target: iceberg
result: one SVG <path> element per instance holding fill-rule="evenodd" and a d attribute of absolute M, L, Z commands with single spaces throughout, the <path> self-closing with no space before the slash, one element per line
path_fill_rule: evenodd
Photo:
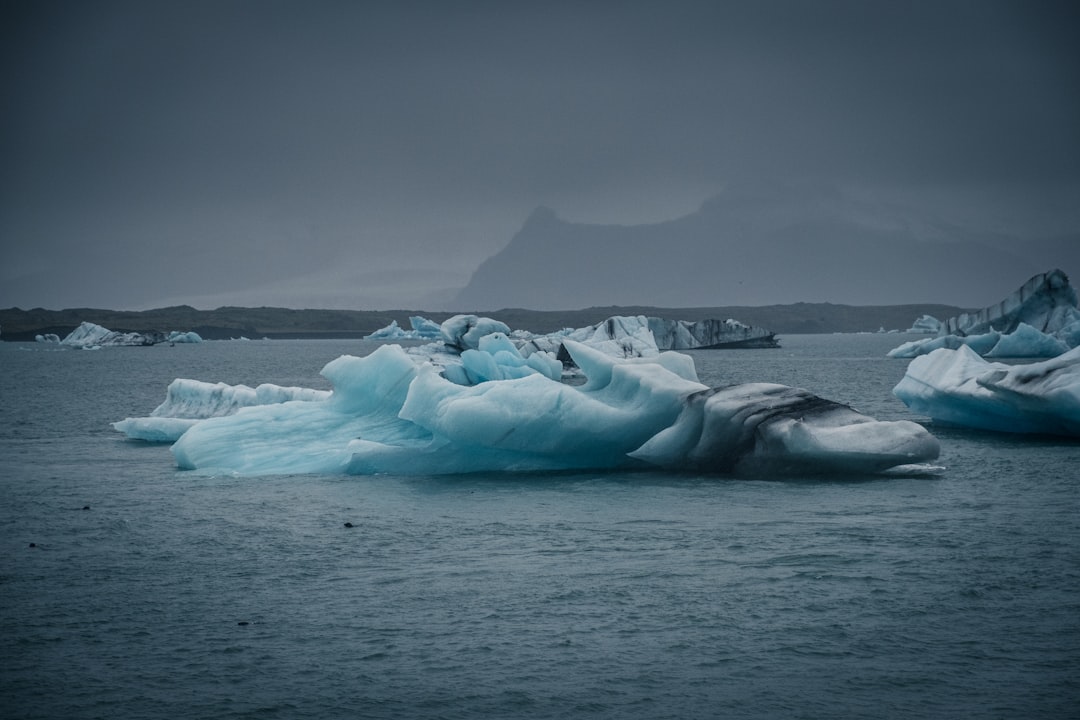
<path fill-rule="evenodd" d="M 510 334 L 511 330 L 505 323 L 489 318 L 473 315 L 461 314 L 452 317 L 443 322 L 440 328 L 440 336 L 447 347 L 460 352 L 471 349 L 479 349 L 481 338 L 494 333 Z"/>
<path fill-rule="evenodd" d="M 914 321 L 911 328 L 906 332 L 913 333 L 936 334 L 940 332 L 942 326 L 941 322 L 932 316 L 924 314 Z"/>
<path fill-rule="evenodd" d="M 36 335 L 35 340 L 40 343 L 59 344 L 66 347 L 89 349 L 111 346 L 149 346 L 165 342 L 174 343 L 195 343 L 202 342 L 202 338 L 195 332 L 187 332 L 173 331 L 169 333 L 154 331 L 144 333 L 112 331 L 100 325 L 84 321 L 62 340 L 55 334 Z"/>
<path fill-rule="evenodd" d="M 193 331 L 184 332 L 178 331 L 171 331 L 166 338 L 166 341 L 172 343 L 199 343 L 203 341 L 202 337 L 197 333 Z"/>
<path fill-rule="evenodd" d="M 244 407 L 282 403 L 294 400 L 301 401 L 324 400 L 330 396 L 330 391 L 262 384 L 253 389 L 245 385 L 230 385 L 223 383 L 211 383 L 189 379 L 175 379 L 167 388 L 165 400 L 146 417 L 130 418 L 112 423 L 113 428 L 133 439 L 155 442 L 174 442 L 193 425 L 208 418 L 231 415 Z"/>
<path fill-rule="evenodd" d="M 577 329 L 566 329 L 546 335 L 527 338 L 520 344 L 524 354 L 540 350 L 553 353 L 564 362 L 570 362 L 569 354 L 561 348 L 563 341 L 568 339 L 594 347 L 615 358 L 644 358 L 657 357 L 661 351 L 673 350 L 734 348 L 770 348 L 779 347 L 775 334 L 768 330 L 751 326 L 732 319 L 721 321 L 713 319 L 691 322 L 639 315 L 635 316 L 613 316 L 597 324 Z"/>
<path fill-rule="evenodd" d="M 165 341 L 165 335 L 161 333 L 151 333 L 123 332 L 113 331 L 99 325 L 84 321 L 59 343 L 67 347 L 85 348 L 111 346 L 143 346 L 156 344 Z"/>
<path fill-rule="evenodd" d="M 421 361 L 397 345 L 383 345 L 366 357 L 341 356 L 321 370 L 334 387 L 329 397 L 239 408 L 235 413 L 195 422 L 171 447 L 179 468 L 211 473 L 250 475 L 291 473 L 438 474 L 496 471 L 512 472 L 660 467 L 705 472 L 874 472 L 932 460 L 940 453 L 936 439 L 920 425 L 911 421 L 878 422 L 847 407 L 783 385 L 757 384 L 710 389 L 697 381 L 691 357 L 668 351 L 651 358 L 617 359 L 600 349 L 565 338 L 564 348 L 587 379 L 580 385 L 566 384 L 541 371 L 464 385 L 453 381 L 433 363 Z M 496 332 L 466 350 L 489 356 L 486 367 L 521 368 L 505 333 Z M 449 334 L 465 340 L 464 322 Z"/>
<path fill-rule="evenodd" d="M 421 316 L 410 316 L 409 320 L 411 329 L 407 330 L 400 327 L 396 320 L 392 320 L 391 324 L 376 331 L 366 336 L 365 339 L 374 340 L 410 340 L 437 339 L 441 337 L 441 325 Z"/>
<path fill-rule="evenodd" d="M 929 416 L 936 423 L 1003 432 L 1080 436 L 1080 348 L 1075 348 L 1054 358 L 1035 363 L 1016 365 L 987 361 L 970 348 L 963 345 L 955 349 L 941 348 L 911 361 L 904 377 L 892 392 L 915 412 Z"/>
<path fill-rule="evenodd" d="M 981 356 L 1023 358 L 1053 357 L 1080 345 L 1080 312 L 1077 295 L 1064 271 L 1055 269 L 1035 276 L 1004 300 L 974 313 L 965 313 L 942 322 L 937 337 L 907 342 L 890 351 L 887 356 L 897 358 L 915 358 L 942 348 L 955 349 L 966 345 Z"/>
<path fill-rule="evenodd" d="M 695 322 L 648 317 L 647 321 L 656 341 L 657 346 L 662 350 L 739 348 L 775 348 L 779 346 L 774 333 L 766 329 L 751 326 L 734 319 L 721 320 L 708 319 Z"/>

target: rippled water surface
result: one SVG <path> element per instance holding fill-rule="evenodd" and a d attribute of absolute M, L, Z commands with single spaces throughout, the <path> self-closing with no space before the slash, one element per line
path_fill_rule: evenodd
<path fill-rule="evenodd" d="M 1080 443 L 1055 438 L 1020 438 L 931 427 L 943 444 L 942 473 L 931 477 L 757 480 L 648 473 L 418 477 L 207 477 L 175 470 L 167 446 L 126 442 L 108 423 L 154 409 L 172 378 L 328 387 L 316 372 L 340 353 L 365 354 L 374 346 L 358 341 L 255 341 L 66 352 L 22 343 L 0 343 L 0 711 L 4 718 L 686 718 L 1075 717 L 1080 703 Z M 710 384 L 763 380 L 799 385 L 883 419 L 916 418 L 890 393 L 907 363 L 883 357 L 903 336 L 784 336 L 781 350 L 694 352 L 702 380 Z"/>

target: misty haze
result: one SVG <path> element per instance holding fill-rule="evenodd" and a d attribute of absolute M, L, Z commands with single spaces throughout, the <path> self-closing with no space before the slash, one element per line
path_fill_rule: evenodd
<path fill-rule="evenodd" d="M 992 302 L 1031 275 L 1057 267 L 1074 274 L 1080 224 L 1080 58 L 1072 36 L 1076 11 L 1070 3 L 950 2 L 905 7 L 886 3 L 710 2 L 514 5 L 226 3 L 109 3 L 11 3 L 5 6 L 0 52 L 6 111 L 0 119 L 0 306 L 138 309 L 184 304 L 366 309 L 491 310 L 506 305 L 546 308 L 625 304 L 717 306 L 823 301 L 858 304 L 938 302 L 974 308 Z M 558 220 L 541 223 L 545 206 Z"/>
<path fill-rule="evenodd" d="M 1074 0 L 458 0 L 7 0 L 0 4 L 0 709 L 4 719 L 421 720 L 452 717 L 520 720 L 1069 718 L 1080 708 L 1080 296 L 1080 4 Z"/>

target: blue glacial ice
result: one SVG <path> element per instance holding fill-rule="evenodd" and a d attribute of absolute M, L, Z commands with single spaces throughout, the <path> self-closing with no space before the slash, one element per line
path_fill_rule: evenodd
<path fill-rule="evenodd" d="M 897 358 L 914 358 L 944 348 L 955 350 L 965 345 L 980 356 L 1000 358 L 1043 358 L 1054 357 L 1080 345 L 1080 312 L 1077 295 L 1064 272 L 1056 269 L 1032 277 L 1017 290 L 1000 302 L 973 313 L 965 313 L 941 323 L 936 337 L 907 342 L 890 351 L 887 356 Z"/>
<path fill-rule="evenodd" d="M 929 416 L 937 423 L 1004 432 L 1080 436 L 1080 347 L 1048 360 L 1027 364 L 1013 365 L 985 360 L 969 347 L 961 346 L 955 349 L 941 348 L 911 361 L 904 377 L 892 392 L 914 411 Z"/>
<path fill-rule="evenodd" d="M 232 414 L 195 421 L 171 448 L 180 468 L 241 475 L 294 473 L 429 474 L 663 467 L 708 472 L 875 472 L 936 459 L 939 443 L 922 426 L 909 421 L 879 422 L 802 390 L 767 383 L 711 389 L 698 382 L 691 357 L 675 352 L 625 359 L 567 338 L 562 344 L 586 380 L 580 385 L 560 381 L 552 355 L 539 350 L 526 357 L 495 322 L 459 318 L 443 326 L 443 335 L 462 348 L 459 364 L 440 364 L 397 345 L 384 345 L 365 357 L 342 356 L 328 363 L 321 372 L 335 388 L 328 397 L 242 407 Z"/>
<path fill-rule="evenodd" d="M 411 329 L 407 330 L 400 327 L 396 320 L 392 320 L 391 324 L 368 335 L 365 339 L 376 340 L 431 340 L 438 339 L 441 335 L 441 328 L 439 324 L 420 316 L 410 316 L 409 320 Z"/>

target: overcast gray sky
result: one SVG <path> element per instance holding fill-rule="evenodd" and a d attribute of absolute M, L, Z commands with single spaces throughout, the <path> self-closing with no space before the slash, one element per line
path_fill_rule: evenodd
<path fill-rule="evenodd" d="M 1080 199 L 1080 4 L 1034 0 L 650 2 L 277 2 L 266 0 L 53 2 L 3 2 L 0 49 L 3 108 L 0 117 L 0 306 L 143 308 L 185 302 L 204 308 L 227 303 L 364 308 L 418 305 L 424 293 L 463 284 L 476 264 L 506 244 L 535 206 L 544 204 L 571 220 L 628 223 L 665 220 L 692 211 L 727 183 L 751 177 L 812 177 L 935 203 L 940 211 L 993 216 L 1020 233 L 1072 229 Z"/>

